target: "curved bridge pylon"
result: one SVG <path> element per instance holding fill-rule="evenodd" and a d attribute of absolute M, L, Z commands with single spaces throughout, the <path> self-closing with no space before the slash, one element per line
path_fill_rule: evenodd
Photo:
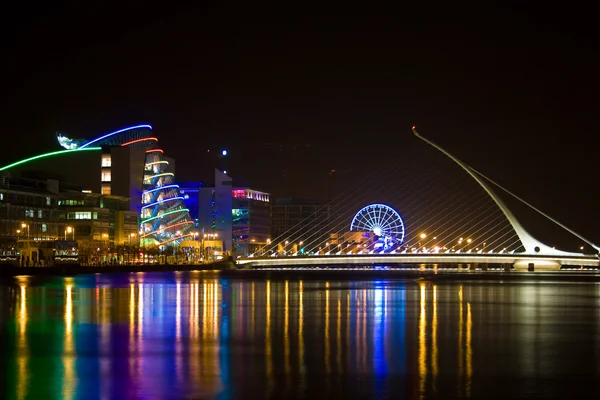
<path fill-rule="evenodd" d="M 525 254 L 531 254 L 555 256 L 580 256 L 580 253 L 565 252 L 546 245 L 534 238 L 531 234 L 527 232 L 514 215 L 504 203 L 494 192 L 486 182 L 490 182 L 521 202 L 551 221 L 588 244 L 597 251 L 600 252 L 600 248 L 593 243 L 550 217 L 520 198 L 461 161 L 442 148 L 438 145 L 420 135 L 413 126 L 412 130 L 415 136 L 433 147 L 444 154 L 459 166 L 473 178 L 485 191 L 497 205 L 504 214 L 518 236 L 525 250 Z"/>

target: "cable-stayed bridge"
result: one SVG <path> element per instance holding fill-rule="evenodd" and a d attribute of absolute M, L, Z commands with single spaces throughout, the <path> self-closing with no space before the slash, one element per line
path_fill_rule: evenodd
<path fill-rule="evenodd" d="M 416 264 L 485 266 L 492 265 L 510 268 L 536 270 L 558 270 L 565 266 L 596 269 L 600 267 L 600 247 L 549 216 L 422 136 L 413 127 L 414 141 L 402 149 L 403 158 L 387 161 L 358 163 L 358 169 L 348 189 L 327 204 L 318 212 L 305 218 L 287 231 L 260 248 L 249 257 L 237 259 L 238 264 L 260 268 L 365 266 L 398 266 Z M 553 234 L 545 240 L 554 240 L 555 231 L 579 243 L 576 251 L 565 251 L 538 240 L 525 229 L 506 200 L 516 201 L 515 208 L 523 208 L 540 220 L 536 225 L 550 224 L 541 232 Z"/>

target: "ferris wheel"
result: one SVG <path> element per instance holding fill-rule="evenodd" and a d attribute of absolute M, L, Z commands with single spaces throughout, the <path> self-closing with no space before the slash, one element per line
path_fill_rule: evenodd
<path fill-rule="evenodd" d="M 390 207 L 384 204 L 371 204 L 359 210 L 353 219 L 350 228 L 351 231 L 357 231 L 370 232 L 379 237 L 390 237 L 402 244 L 405 232 L 403 220 L 397 211 Z"/>

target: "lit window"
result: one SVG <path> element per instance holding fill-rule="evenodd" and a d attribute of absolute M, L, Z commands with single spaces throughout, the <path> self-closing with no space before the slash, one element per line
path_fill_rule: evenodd
<path fill-rule="evenodd" d="M 2 193 L 0 193 L 0 201 L 4 200 L 4 194 Z"/>
<path fill-rule="evenodd" d="M 42 224 L 41 228 L 43 233 L 47 232 L 47 226 L 46 224 Z"/>
<path fill-rule="evenodd" d="M 51 205 L 51 199 L 50 197 L 46 197 L 46 205 L 49 206 Z"/>
<path fill-rule="evenodd" d="M 42 210 L 38 210 L 38 218 L 41 219 L 43 218 L 43 214 Z"/>
<path fill-rule="evenodd" d="M 101 193 L 104 195 L 110 195 L 111 193 L 111 188 L 110 184 L 103 184 L 101 189 Z M 101 205 L 101 209 L 103 206 L 104 205 Z"/>
<path fill-rule="evenodd" d="M 82 219 L 87 220 L 91 219 L 92 215 L 92 213 L 90 212 L 72 212 L 67 214 L 67 219 Z"/>
<path fill-rule="evenodd" d="M 104 154 L 106 155 L 102 155 L 102 159 L 101 163 L 102 167 L 111 167 L 112 162 L 111 161 L 111 155 L 109 154 Z"/>
<path fill-rule="evenodd" d="M 102 171 L 101 176 L 101 181 L 104 182 L 110 182 L 111 180 L 111 171 L 109 170 L 105 171 Z"/>

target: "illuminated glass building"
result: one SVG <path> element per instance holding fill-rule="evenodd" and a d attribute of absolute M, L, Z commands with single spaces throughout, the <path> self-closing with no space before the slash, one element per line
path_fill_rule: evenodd
<path fill-rule="evenodd" d="M 245 187 L 233 187 L 232 179 L 216 168 L 215 173 L 215 186 L 205 186 L 204 184 L 192 183 L 183 184 L 185 193 L 190 195 L 184 199 L 187 208 L 191 210 L 195 207 L 198 213 L 191 214 L 193 218 L 198 218 L 198 230 L 202 238 L 206 235 L 216 235 L 222 242 L 224 253 L 237 257 L 250 255 L 258 248 L 270 243 L 271 224 L 270 209 L 270 194 L 260 191 Z"/>
<path fill-rule="evenodd" d="M 168 160 L 158 146 L 158 139 L 153 136 L 151 125 L 138 125 L 106 134 L 91 140 L 71 139 L 63 135 L 57 135 L 58 143 L 66 149 L 28 158 L 0 168 L 0 173 L 13 177 L 35 173 L 81 186 L 84 192 L 109 196 L 116 196 L 128 199 L 127 209 L 139 215 L 139 238 L 143 244 L 170 245 L 194 236 L 194 223 L 190 218 L 179 190 L 179 186 L 174 183 L 174 174 L 171 169 Z M 124 231 L 114 238 L 114 243 L 124 243 L 131 240 L 131 235 Z"/>
<path fill-rule="evenodd" d="M 237 256 L 247 257 L 255 252 L 260 248 L 270 243 L 271 226 L 270 203 L 270 194 L 249 188 L 233 188 L 232 193 L 232 215 L 233 237 L 233 245 Z"/>

